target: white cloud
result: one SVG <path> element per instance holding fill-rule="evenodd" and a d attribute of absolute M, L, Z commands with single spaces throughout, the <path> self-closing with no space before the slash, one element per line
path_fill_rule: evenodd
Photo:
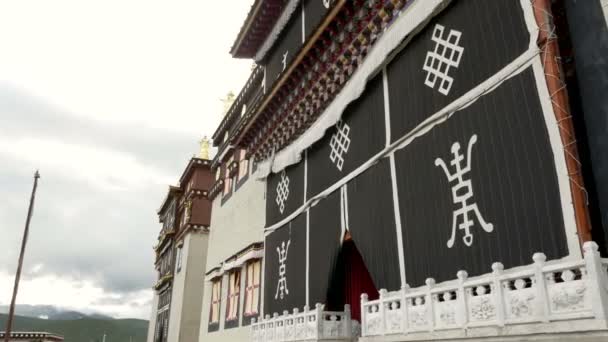
<path fill-rule="evenodd" d="M 7 272 L 13 273 L 34 169 L 41 168 L 42 177 L 26 261 L 25 274 L 19 296 L 19 303 L 60 305 L 82 310 L 90 307 L 116 316 L 149 318 L 150 287 L 154 277 L 152 245 L 159 228 L 155 212 L 168 185 L 176 182 L 191 155 L 195 152 L 198 138 L 204 134 L 211 135 L 221 117 L 222 103 L 218 100 L 230 90 L 238 92 L 249 75 L 251 61 L 230 59 L 228 51 L 253 0 L 211 1 L 187 0 L 20 0 L 0 2 L 0 161 L 0 198 L 4 199 L 0 211 L 0 235 L 8 251 L 0 254 L 0 294 L 0 302 L 8 302 L 12 281 Z"/>
<path fill-rule="evenodd" d="M 134 187 L 165 184 L 172 182 L 174 176 L 158 173 L 156 169 L 149 167 L 138 162 L 135 156 L 115 150 L 105 149 L 101 147 L 92 147 L 45 139 L 29 138 L 25 137 L 17 140 L 0 140 L 0 157 L 10 157 L 27 164 L 34 168 L 41 168 L 52 174 L 68 174 L 79 180 L 98 187 L 102 190 L 124 191 Z"/>
<path fill-rule="evenodd" d="M 221 105 L 218 99 L 231 89 L 237 91 L 247 78 L 251 62 L 231 59 L 228 52 L 251 2 L 247 0 L 215 1 L 185 0 L 126 0 L 100 1 L 64 0 L 49 1 L 22 0 L 0 2 L 0 79 L 8 80 L 35 93 L 72 112 L 102 120 L 145 122 L 155 126 L 210 134 L 220 118 Z"/>
<path fill-rule="evenodd" d="M 76 279 L 53 276 L 44 276 L 31 279 L 22 279 L 18 294 L 19 304 L 44 305 L 51 305 L 70 310 L 74 310 L 86 313 L 98 312 L 118 318 L 131 318 L 150 319 L 150 299 L 152 295 L 152 290 L 141 290 L 126 296 L 106 292 L 91 281 L 81 281 Z M 0 272 L 0 293 L 11 294 L 14 278 L 5 273 Z M 0 304 L 8 305 L 10 298 L 0 298 Z"/>

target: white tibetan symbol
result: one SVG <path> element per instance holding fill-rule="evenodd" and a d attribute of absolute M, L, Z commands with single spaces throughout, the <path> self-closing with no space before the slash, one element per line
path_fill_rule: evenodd
<path fill-rule="evenodd" d="M 471 154 L 472 148 L 478 139 L 475 133 L 468 142 L 466 165 L 463 169 L 463 156 L 460 151 L 460 146 L 459 142 L 454 142 L 451 148 L 451 151 L 454 157 L 449 163 L 454 169 L 454 173 L 450 174 L 448 167 L 444 161 L 440 158 L 435 159 L 435 165 L 441 167 L 450 183 L 455 182 L 452 186 L 452 191 L 453 203 L 460 206 L 453 212 L 452 221 L 452 229 L 451 236 L 447 243 L 447 248 L 453 248 L 456 236 L 456 227 L 458 222 L 458 229 L 464 231 L 463 241 L 466 246 L 471 246 L 473 242 L 473 236 L 470 228 L 474 226 L 474 222 L 470 216 L 472 212 L 484 231 L 489 232 L 493 232 L 493 224 L 486 222 L 482 216 L 476 203 L 468 200 L 473 199 L 473 191 L 471 179 L 465 179 L 471 170 Z"/>
<path fill-rule="evenodd" d="M 286 67 L 287 63 L 287 59 L 288 53 L 290 51 L 285 51 L 285 52 L 282 56 L 282 71 L 284 71 Z"/>
<path fill-rule="evenodd" d="M 344 162 L 344 156 L 348 151 L 350 146 L 351 140 L 349 137 L 350 127 L 341 120 L 336 124 L 337 132 L 331 137 L 330 144 L 330 158 L 331 162 L 335 164 L 338 170 L 342 171 L 343 166 Z"/>
<path fill-rule="evenodd" d="M 322 0 L 323 4 L 325 8 L 329 8 L 330 4 L 330 0 Z"/>
<path fill-rule="evenodd" d="M 286 268 L 286 264 L 290 242 L 289 239 L 286 244 L 284 240 L 281 244 L 281 247 L 277 247 L 276 250 L 278 255 L 279 267 L 279 277 L 276 291 L 275 295 L 275 299 L 278 299 L 280 297 L 281 300 L 284 299 L 285 295 L 290 295 L 287 287 Z"/>
<path fill-rule="evenodd" d="M 427 52 L 423 68 L 426 73 L 425 85 L 433 89 L 439 80 L 439 92 L 444 95 L 448 95 L 451 89 L 454 80 L 449 74 L 450 68 L 458 68 L 464 51 L 463 47 L 458 45 L 462 34 L 460 31 L 452 30 L 449 31 L 447 38 L 444 38 L 444 26 L 437 24 L 434 28 L 433 34 L 431 39 L 435 43 L 434 50 Z"/>
<path fill-rule="evenodd" d="M 277 185 L 276 192 L 276 202 L 279 208 L 280 213 L 282 214 L 285 208 L 286 202 L 289 196 L 289 185 L 290 181 L 288 176 L 287 176 L 285 171 L 283 170 L 281 174 L 281 179 Z"/>
<path fill-rule="evenodd" d="M 279 210 L 282 214 L 285 209 L 285 202 L 287 202 L 287 198 L 289 197 L 289 178 L 285 172 L 285 170 L 284 169 L 282 173 L 281 171 L 281 179 L 277 185 L 277 196 L 276 200 L 278 207 L 279 205 Z"/>

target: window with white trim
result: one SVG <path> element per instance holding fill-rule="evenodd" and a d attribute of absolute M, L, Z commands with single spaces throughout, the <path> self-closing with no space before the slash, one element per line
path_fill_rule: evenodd
<path fill-rule="evenodd" d="M 235 270 L 237 271 L 233 271 L 229 274 L 228 295 L 226 311 L 226 321 L 229 321 L 238 319 L 239 302 L 240 294 L 240 270 Z"/>
<path fill-rule="evenodd" d="M 209 323 L 211 324 L 215 323 L 219 323 L 220 317 L 221 290 L 221 278 L 216 278 L 212 282 L 211 305 Z"/>
<path fill-rule="evenodd" d="M 242 149 L 239 153 L 239 162 L 238 177 L 238 181 L 239 181 L 248 175 L 249 165 L 249 161 L 246 157 L 246 150 Z"/>
<path fill-rule="evenodd" d="M 183 254 L 182 256 L 183 250 L 183 246 L 179 246 L 177 249 L 176 256 L 176 271 L 179 272 L 181 271 L 182 265 L 182 260 Z"/>
<path fill-rule="evenodd" d="M 232 185 L 233 179 L 229 175 L 230 173 L 228 168 L 232 163 L 234 159 L 232 156 L 225 165 L 225 176 L 224 191 L 223 195 L 225 196 L 231 193 L 233 189 L 233 183 Z"/>
<path fill-rule="evenodd" d="M 246 266 L 246 282 L 245 293 L 244 316 L 254 316 L 258 314 L 259 301 L 260 297 L 260 284 L 261 264 L 261 260 L 260 259 L 249 262 Z"/>

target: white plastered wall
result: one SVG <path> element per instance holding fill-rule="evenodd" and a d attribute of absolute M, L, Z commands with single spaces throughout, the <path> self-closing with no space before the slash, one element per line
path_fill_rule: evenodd
<path fill-rule="evenodd" d="M 218 195 L 213 203 L 209 242 L 209 249 L 207 259 L 207 270 L 220 266 L 223 261 L 253 243 L 263 240 L 263 231 L 265 223 L 265 181 L 259 181 L 250 176 L 248 180 L 237 189 L 222 206 L 222 195 Z M 208 329 L 211 295 L 211 284 L 208 280 L 204 282 L 204 291 L 199 341 L 245 341 L 250 339 L 250 326 L 243 327 L 241 321 L 238 327 L 224 330 L 224 323 L 226 312 L 228 277 L 223 274 L 222 283 L 220 314 L 220 326 L 218 331 L 209 333 Z M 239 312 L 240 317 L 243 308 L 244 284 L 244 273 L 241 274 L 241 290 Z"/>
<path fill-rule="evenodd" d="M 153 298 L 151 306 L 151 315 L 148 328 L 147 341 L 148 342 L 152 342 L 154 341 L 154 337 L 156 322 L 158 306 L 159 297 L 158 292 L 154 291 L 153 294 Z"/>
<path fill-rule="evenodd" d="M 199 335 L 199 331 L 201 314 L 201 306 L 204 289 L 202 281 L 205 269 L 208 241 L 208 233 L 190 232 L 184 236 L 182 251 L 182 263 L 180 271 L 175 270 L 172 293 L 169 323 L 168 342 L 197 341 Z"/>

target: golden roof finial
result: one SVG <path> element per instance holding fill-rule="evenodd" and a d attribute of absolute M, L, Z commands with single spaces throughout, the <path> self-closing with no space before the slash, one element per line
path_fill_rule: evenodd
<path fill-rule="evenodd" d="M 207 137 L 208 136 L 204 136 L 200 141 L 199 143 L 200 145 L 200 149 L 199 158 L 204 159 L 209 159 L 209 155 L 210 141 Z"/>
<path fill-rule="evenodd" d="M 226 96 L 225 98 L 221 99 L 222 104 L 223 102 L 224 107 L 224 111 L 223 115 L 226 115 L 236 98 L 235 94 L 231 91 L 229 91 Z"/>

